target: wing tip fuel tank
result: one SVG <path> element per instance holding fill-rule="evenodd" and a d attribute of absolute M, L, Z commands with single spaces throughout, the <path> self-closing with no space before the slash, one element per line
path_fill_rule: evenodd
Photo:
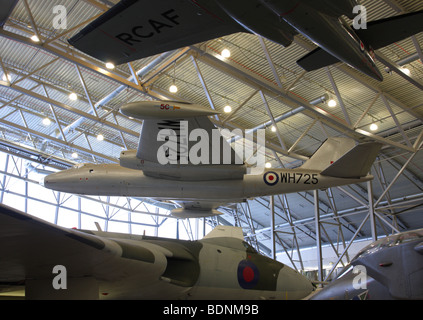
<path fill-rule="evenodd" d="M 129 103 L 121 107 L 120 111 L 124 115 L 138 119 L 179 119 L 193 117 L 214 115 L 219 113 L 214 110 L 198 105 L 184 102 L 164 101 L 139 101 L 135 102 Z"/>

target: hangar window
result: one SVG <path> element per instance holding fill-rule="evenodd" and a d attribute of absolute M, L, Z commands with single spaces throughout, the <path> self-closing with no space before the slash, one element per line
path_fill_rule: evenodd
<path fill-rule="evenodd" d="M 185 240 L 192 240 L 203 237 L 200 233 L 197 237 L 191 232 L 191 226 L 186 222 L 179 222 L 175 219 L 169 218 L 169 210 L 174 207 L 160 207 L 141 199 L 125 197 L 87 196 L 82 196 L 53 191 L 45 188 L 38 183 L 49 173 L 57 172 L 58 169 L 23 158 L 0 151 L 0 170 L 2 174 L 0 186 L 0 203 L 13 207 L 21 211 L 66 228 L 74 228 L 90 230 L 97 230 L 95 223 L 98 223 L 103 231 L 116 232 L 173 238 L 177 238 Z M 211 231 L 211 226 L 206 224 L 205 234 Z M 85 164 L 76 164 L 73 168 L 82 168 Z"/>

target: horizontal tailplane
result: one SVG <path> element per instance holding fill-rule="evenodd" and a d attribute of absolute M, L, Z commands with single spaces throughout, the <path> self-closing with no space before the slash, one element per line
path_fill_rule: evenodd
<path fill-rule="evenodd" d="M 378 154 L 381 148 L 382 144 L 374 142 L 371 142 L 358 145 L 332 164 L 326 169 L 321 172 L 321 175 L 343 178 L 359 178 L 364 177 L 369 174 L 370 169 Z"/>
<path fill-rule="evenodd" d="M 382 144 L 375 142 L 356 144 L 354 140 L 348 138 L 332 137 L 325 141 L 321 147 L 316 151 L 310 159 L 303 164 L 302 169 L 319 170 L 321 175 L 342 178 L 358 178 L 366 176 L 369 172 L 374 161 L 381 148 Z"/>

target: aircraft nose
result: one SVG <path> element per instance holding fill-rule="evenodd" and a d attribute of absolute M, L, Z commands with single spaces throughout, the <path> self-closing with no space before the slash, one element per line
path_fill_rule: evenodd
<path fill-rule="evenodd" d="M 313 285 L 309 279 L 301 274 L 295 271 L 287 266 L 285 266 L 281 271 L 278 278 L 278 290 L 285 293 L 285 299 L 297 300 L 306 298 L 308 296 L 312 293 L 314 289 Z"/>
<path fill-rule="evenodd" d="M 47 175 L 40 183 L 46 188 L 60 191 L 64 191 L 65 190 L 60 190 L 65 186 L 71 182 L 70 180 L 64 172 L 57 172 Z"/>
<path fill-rule="evenodd" d="M 42 180 L 41 178 L 40 185 L 41 185 L 46 188 L 51 189 L 51 186 L 55 184 L 57 179 L 58 178 L 55 178 L 56 173 L 55 173 L 45 176 Z"/>

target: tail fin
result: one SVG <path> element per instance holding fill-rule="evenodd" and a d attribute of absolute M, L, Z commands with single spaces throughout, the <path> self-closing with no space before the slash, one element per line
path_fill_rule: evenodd
<path fill-rule="evenodd" d="M 382 144 L 374 142 L 356 144 L 353 139 L 345 138 L 329 138 L 313 155 L 301 168 L 306 169 L 320 170 L 322 175 L 343 178 L 358 178 L 366 176 L 370 170 L 371 166 L 380 150 Z"/>
<path fill-rule="evenodd" d="M 235 238 L 239 239 L 244 240 L 243 231 L 242 233 L 242 228 L 229 226 L 218 225 L 204 237 L 204 239 L 215 238 L 219 238 L 226 237 Z"/>

